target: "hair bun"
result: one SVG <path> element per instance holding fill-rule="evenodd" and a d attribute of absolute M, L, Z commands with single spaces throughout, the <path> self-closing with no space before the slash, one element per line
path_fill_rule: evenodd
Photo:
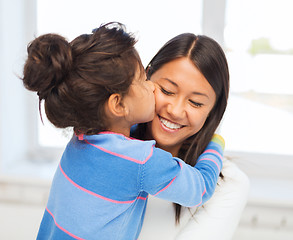
<path fill-rule="evenodd" d="M 26 88 L 30 90 L 38 92 L 40 99 L 44 99 L 50 93 L 53 88 L 58 87 L 66 78 L 68 74 L 72 67 L 72 54 L 71 47 L 67 40 L 63 37 L 59 35 L 55 34 L 47 34 L 39 37 L 30 43 L 27 49 L 28 54 L 28 58 L 24 67 L 24 74 L 23 81 Z"/>

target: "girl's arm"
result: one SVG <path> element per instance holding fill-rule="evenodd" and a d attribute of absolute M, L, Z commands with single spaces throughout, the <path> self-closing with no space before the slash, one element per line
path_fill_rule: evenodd
<path fill-rule="evenodd" d="M 157 148 L 153 148 L 153 153 L 149 160 L 142 166 L 142 176 L 141 191 L 145 191 L 153 195 L 166 200 L 178 203 L 184 206 L 199 206 L 206 202 L 211 197 L 214 192 L 222 166 L 222 161 L 224 145 L 224 139 L 218 135 L 215 135 L 207 147 L 205 151 L 201 154 L 195 167 L 189 165 L 177 158 L 173 158 L 171 154 Z"/>
<path fill-rule="evenodd" d="M 249 181 L 247 176 L 233 163 L 231 161 L 225 160 L 222 172 L 223 172 L 224 178 L 219 180 L 218 185 L 213 196 L 203 207 L 191 209 L 191 212 L 185 209 L 184 214 L 189 214 L 189 220 L 185 226 L 180 226 L 180 230 L 178 236 L 171 239 L 178 240 L 189 240 L 193 239 L 210 240 L 231 240 L 238 225 L 242 213 L 247 201 L 249 189 Z"/>
<path fill-rule="evenodd" d="M 218 134 L 214 134 L 210 142 L 204 151 L 199 157 L 195 166 L 194 167 L 200 171 L 204 176 L 206 180 L 206 184 L 209 184 L 209 186 L 205 186 L 207 190 L 203 196 L 203 203 L 204 203 L 209 199 L 210 199 L 214 192 L 217 184 L 219 175 L 222 169 L 223 163 L 222 164 L 223 158 L 223 153 L 225 146 L 225 142 L 223 138 Z M 218 166 L 217 167 L 217 178 L 214 179 L 216 180 L 210 180 L 209 182 L 210 177 L 211 177 L 208 169 L 209 167 L 209 163 L 212 162 Z M 221 165 L 217 165 L 217 164 L 218 159 L 222 160 L 221 161 Z"/>

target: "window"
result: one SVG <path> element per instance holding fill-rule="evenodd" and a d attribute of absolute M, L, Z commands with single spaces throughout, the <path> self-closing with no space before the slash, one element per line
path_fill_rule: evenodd
<path fill-rule="evenodd" d="M 292 20 L 289 11 L 291 4 L 291 0 L 267 1 L 218 0 L 216 6 L 214 0 L 192 1 L 184 0 L 180 2 L 173 0 L 166 5 L 160 1 L 151 0 L 142 5 L 137 6 L 135 1 L 112 1 L 111 12 L 105 2 L 86 0 L 82 2 L 75 0 L 69 1 L 30 0 L 16 7 L 8 1 L 1 2 L 1 31 L 8 33 L 1 36 L 1 64 L 2 68 L 0 85 L 1 137 L 1 158 L 8 164 L 14 159 L 20 159 L 25 155 L 29 158 L 37 159 L 40 155 L 36 154 L 35 149 L 47 152 L 48 159 L 52 158 L 50 154 L 59 148 L 58 157 L 70 136 L 70 132 L 56 129 L 48 123 L 43 113 L 44 126 L 40 121 L 36 96 L 26 92 L 14 73 L 21 74 L 26 44 L 35 36 L 49 32 L 59 33 L 71 40 L 76 36 L 82 33 L 88 32 L 101 23 L 111 21 L 120 21 L 126 24 L 128 30 L 134 32 L 138 39 L 137 48 L 145 65 L 163 44 L 169 39 L 177 34 L 184 32 L 193 32 L 197 34 L 206 34 L 215 38 L 223 45 L 229 62 L 231 77 L 231 93 L 227 111 L 222 125 L 221 132 L 225 137 L 227 150 L 235 152 L 278 154 L 288 155 L 292 157 L 293 153 L 289 145 L 292 132 L 292 74 L 289 70 L 292 63 L 292 31 L 289 25 Z M 16 143 L 19 151 L 14 151 Z M 18 136 L 17 140 L 12 136 Z"/>
<path fill-rule="evenodd" d="M 227 149 L 233 151 L 264 153 L 269 154 L 293 155 L 293 150 L 290 139 L 293 134 L 293 74 L 292 70 L 293 60 L 293 31 L 290 25 L 293 21 L 293 16 L 290 10 L 293 6 L 292 1 L 288 0 L 272 1 L 260 0 L 256 1 L 252 0 L 227 0 L 225 34 L 224 34 L 226 54 L 229 62 L 231 81 L 231 91 L 228 108 L 222 127 L 222 132 L 226 139 Z"/>
<path fill-rule="evenodd" d="M 186 32 L 203 33 L 215 38 L 223 45 L 229 62 L 231 81 L 231 91 L 228 108 L 220 132 L 225 136 L 228 151 L 266 153 L 293 155 L 293 149 L 289 146 L 293 128 L 289 127 L 293 119 L 292 105 L 293 97 L 293 73 L 289 70 L 293 62 L 293 34 L 288 25 L 293 20 L 289 10 L 292 4 L 290 0 L 272 1 L 259 0 L 259 1 L 226 0 L 219 1 L 216 9 L 211 5 L 212 1 L 205 1 L 203 7 L 201 0 L 191 2 L 186 0 L 179 4 L 175 1 L 169 1 L 167 5 L 162 2 L 153 0 L 146 2 L 143 7 L 137 8 L 134 1 L 114 1 L 115 8 L 107 12 L 108 5 L 104 2 L 88 0 L 84 1 L 80 7 L 80 1 L 61 1 L 38 0 L 37 35 L 49 32 L 56 32 L 65 36 L 70 40 L 82 33 L 89 32 L 98 25 L 110 21 L 119 21 L 125 24 L 128 30 L 134 32 L 139 40 L 137 47 L 145 65 L 161 46 L 169 39 L 179 33 Z M 44 126 L 39 120 L 38 141 L 41 146 L 59 147 L 64 145 L 70 136 L 69 132 L 57 130 L 47 121 L 44 114 Z M 214 26 L 208 26 L 202 29 L 202 17 L 207 22 L 219 17 L 213 22 Z M 223 42 L 216 34 L 224 32 Z M 66 10 L 70 3 L 70 11 Z M 50 16 L 54 11 L 54 19 Z M 218 23 L 224 18 L 222 25 Z M 213 18 L 208 17 L 213 13 Z"/>

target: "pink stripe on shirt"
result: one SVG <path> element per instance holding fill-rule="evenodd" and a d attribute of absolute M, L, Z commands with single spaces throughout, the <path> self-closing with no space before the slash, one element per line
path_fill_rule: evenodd
<path fill-rule="evenodd" d="M 150 152 L 150 153 L 145 160 L 141 161 L 124 155 L 116 153 L 101 147 L 91 143 L 87 140 L 84 140 L 86 143 L 99 149 L 102 151 L 103 151 L 110 154 L 118 157 L 121 158 L 134 162 L 139 164 L 143 164 L 148 161 L 151 156 L 152 156 L 153 152 L 153 145 Z"/>
<path fill-rule="evenodd" d="M 204 150 L 203 154 L 208 153 L 212 153 L 218 156 L 219 157 L 221 158 L 219 159 L 222 159 L 222 155 L 218 152 L 215 150 L 209 149 L 205 151 Z"/>
<path fill-rule="evenodd" d="M 56 226 L 61 230 L 70 236 L 76 239 L 81 240 L 86 240 L 84 239 L 79 237 L 71 233 L 62 227 L 57 223 L 55 218 L 53 214 L 51 213 L 47 207 L 46 206 L 46 210 L 52 217 Z"/>
<path fill-rule="evenodd" d="M 173 182 L 176 178 L 177 177 L 174 177 L 167 186 L 166 186 L 155 194 L 153 195 L 155 196 L 159 194 L 161 192 L 167 189 Z"/>
<path fill-rule="evenodd" d="M 176 178 L 176 176 L 175 176 L 166 187 L 165 187 L 156 193 L 154 196 L 158 195 L 159 193 L 165 190 L 169 187 L 170 187 L 170 186 Z M 182 164 L 179 160 L 178 163 L 181 169 L 182 169 Z"/>
<path fill-rule="evenodd" d="M 220 172 L 220 168 L 217 162 L 212 159 L 208 158 L 202 158 L 204 159 L 200 159 L 197 163 L 198 163 L 205 160 L 210 161 L 216 164 L 217 167 Z"/>
<path fill-rule="evenodd" d="M 146 200 L 141 197 L 137 197 L 136 199 L 127 201 L 121 201 L 110 199 L 88 190 L 80 186 L 68 177 L 64 171 L 61 166 L 61 164 L 59 164 L 59 167 L 62 173 L 67 180 L 76 187 L 81 190 L 89 194 L 102 199 L 113 203 L 124 204 L 129 204 L 133 203 L 137 199 Z"/>

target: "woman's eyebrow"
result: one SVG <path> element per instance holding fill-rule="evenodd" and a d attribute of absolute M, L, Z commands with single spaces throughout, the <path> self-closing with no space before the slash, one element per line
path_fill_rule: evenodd
<path fill-rule="evenodd" d="M 192 92 L 192 94 L 197 95 L 204 96 L 208 98 L 209 99 L 208 95 L 204 93 L 198 92 Z"/>
<path fill-rule="evenodd" d="M 195 91 L 193 91 L 192 94 L 197 95 L 204 96 L 208 98 L 209 99 L 208 95 L 204 93 Z M 168 78 L 164 78 L 162 79 L 166 80 L 176 87 L 178 87 L 177 83 L 176 83 Z"/>
<path fill-rule="evenodd" d="M 166 80 L 176 87 L 178 87 L 178 85 L 173 81 L 168 78 L 164 78 L 162 79 Z"/>

